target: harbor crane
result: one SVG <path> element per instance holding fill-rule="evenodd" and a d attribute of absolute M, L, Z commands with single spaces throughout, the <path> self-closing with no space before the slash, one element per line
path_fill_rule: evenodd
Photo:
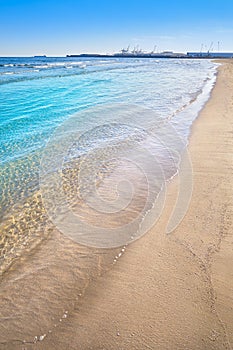
<path fill-rule="evenodd" d="M 124 48 L 121 50 L 122 54 L 127 54 L 129 51 L 130 45 L 128 45 L 127 49 Z"/>
<path fill-rule="evenodd" d="M 211 52 L 209 51 L 213 51 L 213 43 L 214 45 L 213 41 L 212 41 L 208 50 L 207 53 L 208 54 Z"/>
<path fill-rule="evenodd" d="M 158 45 L 154 45 L 154 47 L 152 51 L 151 50 L 151 54 L 154 54 L 156 50 L 157 46 Z"/>

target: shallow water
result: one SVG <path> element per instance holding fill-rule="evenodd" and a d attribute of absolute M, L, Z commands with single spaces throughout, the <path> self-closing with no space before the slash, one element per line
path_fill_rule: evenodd
<path fill-rule="evenodd" d="M 73 193 L 69 198 L 70 203 L 82 217 L 87 217 L 98 226 L 105 224 L 108 228 L 113 225 L 126 229 L 125 223 L 139 215 L 139 221 L 132 226 L 127 240 L 118 244 L 127 243 L 145 215 L 153 207 L 153 203 L 163 185 L 159 174 L 163 168 L 163 179 L 168 179 L 177 172 L 179 160 L 168 154 L 167 147 L 161 147 L 161 141 L 169 144 L 170 150 L 177 147 L 177 135 L 181 136 L 183 145 L 187 143 L 190 127 L 198 112 L 207 99 L 215 78 L 216 65 L 209 60 L 123 59 L 28 58 L 0 58 L 0 65 L 0 206 L 1 228 L 0 254 L 1 271 L 5 270 L 17 256 L 21 256 L 24 251 L 28 251 L 42 240 L 48 238 L 55 223 L 48 219 L 48 210 L 42 202 L 39 180 L 41 161 L 46 154 L 45 147 L 49 140 L 54 141 L 53 133 L 56 131 L 55 143 L 56 149 L 63 148 L 66 137 L 58 141 L 58 135 L 75 115 L 75 131 L 83 134 L 78 143 L 72 142 L 64 156 L 63 172 L 69 173 L 69 185 L 67 191 Z M 90 206 L 77 206 L 77 198 L 73 194 L 77 192 L 77 173 L 74 166 L 81 159 L 86 159 L 86 166 L 82 168 L 82 195 L 87 200 L 88 193 L 93 193 L 94 184 L 108 177 L 106 185 L 102 191 L 110 203 L 119 194 L 117 191 L 106 194 L 123 172 L 125 180 L 131 176 L 131 183 L 135 184 L 136 196 L 132 201 L 130 185 L 122 189 L 120 199 L 122 200 L 114 210 L 118 209 L 118 214 L 112 215 L 108 225 L 106 221 L 106 214 L 102 217 L 96 214 L 102 208 L 95 197 L 95 215 L 90 219 Z M 141 185 L 144 171 L 138 172 L 138 164 L 134 165 L 138 149 L 143 146 L 148 151 L 140 157 L 141 170 L 147 169 L 146 178 L 150 182 L 156 173 L 159 179 L 153 196 L 142 211 L 141 204 L 148 199 L 148 188 Z M 158 163 L 154 173 L 149 170 L 148 152 L 155 156 Z M 158 133 L 159 125 L 167 121 L 175 128 L 175 136 L 162 128 Z M 53 167 L 60 152 L 55 152 L 47 162 L 49 171 L 58 171 Z M 97 123 L 93 124 L 93 106 L 108 106 L 97 112 Z M 127 123 L 123 123 L 119 117 L 127 109 Z M 124 207 L 127 200 L 132 202 L 123 213 L 120 206 Z M 143 115 L 143 120 L 138 124 L 138 115 Z M 113 169 L 118 169 L 116 175 L 110 175 Z M 120 155 L 121 161 L 111 161 Z M 127 158 L 128 162 L 122 161 L 122 157 Z M 139 110 L 135 112 L 134 106 L 138 106 Z M 155 133 L 159 140 L 155 141 Z M 87 132 L 89 126 L 93 129 Z M 152 131 L 153 136 L 147 136 Z M 50 219 L 53 213 L 49 213 Z M 97 174 L 93 177 L 95 170 Z"/>
<path fill-rule="evenodd" d="M 181 169 L 181 156 L 185 151 L 192 123 L 208 97 L 215 80 L 216 65 L 208 60 L 101 59 L 41 58 L 0 58 L 0 230 L 0 268 L 1 274 L 0 327 L 0 344 L 3 349 L 33 348 L 52 333 L 55 337 L 60 328 L 73 313 L 78 313 L 79 302 L 89 283 L 111 267 L 127 249 L 127 244 L 142 236 L 157 219 L 163 208 L 166 182 Z"/>

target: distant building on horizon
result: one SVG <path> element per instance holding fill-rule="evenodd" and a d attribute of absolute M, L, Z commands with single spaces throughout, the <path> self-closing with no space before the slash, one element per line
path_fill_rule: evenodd
<path fill-rule="evenodd" d="M 210 52 L 206 51 L 208 52 L 187 52 L 187 57 L 200 58 L 233 58 L 233 52 Z"/>

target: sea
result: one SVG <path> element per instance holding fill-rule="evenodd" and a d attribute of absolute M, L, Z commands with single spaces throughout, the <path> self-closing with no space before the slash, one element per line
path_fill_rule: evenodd
<path fill-rule="evenodd" d="M 98 277 L 119 263 L 131 243 L 140 239 L 156 222 L 166 204 L 166 186 L 174 176 L 179 176 L 179 188 L 176 207 L 168 224 L 168 235 L 180 223 L 188 207 L 192 192 L 192 162 L 187 149 L 193 123 L 209 97 L 215 82 L 218 65 L 210 60 L 189 59 L 89 58 L 47 57 L 27 58 L 0 58 L 0 279 L 1 287 L 0 310 L 0 339 L 3 349 L 25 348 L 52 336 L 66 327 L 68 335 L 73 315 L 79 316 L 80 301 L 87 287 Z M 156 225 L 153 236 L 156 241 Z M 89 313 L 94 311 L 91 303 Z M 83 324 L 80 318 L 79 327 Z"/>
<path fill-rule="evenodd" d="M 150 212 L 165 182 L 179 172 L 180 155 L 188 144 L 192 124 L 208 98 L 215 81 L 217 64 L 210 60 L 135 58 L 79 58 L 61 57 L 9 58 L 0 58 L 0 256 L 2 274 L 17 259 L 43 241 L 49 238 L 54 227 L 67 237 L 81 244 L 103 248 L 122 246 L 144 234 L 151 227 L 151 220 L 141 230 L 142 222 Z M 57 178 L 58 172 L 62 172 L 62 177 Z"/>

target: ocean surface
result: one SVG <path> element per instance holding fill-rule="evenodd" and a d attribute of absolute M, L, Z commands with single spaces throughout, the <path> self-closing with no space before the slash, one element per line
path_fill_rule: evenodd
<path fill-rule="evenodd" d="M 170 148 L 177 151 L 178 137 L 182 139 L 182 146 L 179 151 L 187 144 L 191 125 L 208 98 L 216 78 L 216 64 L 209 60 L 157 59 L 47 58 L 0 58 L 0 233 L 0 263 L 2 273 L 16 259 L 50 236 L 54 225 L 69 237 L 80 243 L 98 247 L 99 241 L 87 234 L 88 240 L 73 237 L 69 227 L 59 226 L 59 220 L 53 220 L 54 212 L 50 212 L 50 198 L 45 191 L 43 203 L 40 184 L 42 166 L 42 188 L 46 174 L 57 171 L 56 166 L 60 161 L 59 157 L 63 155 L 62 164 L 64 192 L 74 212 L 81 216 L 83 221 L 87 217 L 89 227 L 99 227 L 107 232 L 114 227 L 116 234 L 125 229 L 129 237 L 133 237 L 145 215 L 153 208 L 153 200 L 157 197 L 163 182 L 160 178 L 162 172 L 156 173 L 157 183 L 153 184 L 154 173 L 150 168 L 153 156 L 157 158 L 159 165 L 154 171 L 163 168 L 163 179 L 167 180 L 179 171 L 179 160 L 168 154 L 165 148 L 161 148 L 161 143 L 168 142 Z M 123 187 L 120 191 L 121 199 L 110 208 L 91 195 L 96 191 L 94 181 L 99 183 L 100 193 L 109 200 L 117 196 L 116 191 L 107 193 L 121 177 L 127 182 L 128 177 L 134 185 L 135 200 L 132 200 L 132 193 Z M 156 143 L 148 131 L 155 130 L 165 122 L 169 122 L 170 133 L 167 128 L 161 129 L 160 142 Z M 72 141 L 64 154 L 67 140 L 64 136 L 74 129 L 81 135 L 79 142 Z M 148 195 L 148 188 L 144 188 L 142 174 L 144 170 L 154 196 Z M 127 242 L 123 239 L 112 243 L 112 247 L 120 246 Z M 53 182 L 49 190 L 50 195 L 59 186 Z M 85 157 L 87 165 L 80 170 L 80 160 Z M 81 185 L 77 183 L 77 176 L 82 173 Z M 111 247 L 109 243 L 104 241 L 100 247 Z M 78 185 L 82 195 L 74 193 Z M 101 188 L 103 178 L 107 180 L 105 187 Z M 103 215 L 96 215 L 96 206 Z M 141 154 L 139 147 L 147 150 Z M 135 221 L 133 225 L 128 226 L 131 221 Z"/>

